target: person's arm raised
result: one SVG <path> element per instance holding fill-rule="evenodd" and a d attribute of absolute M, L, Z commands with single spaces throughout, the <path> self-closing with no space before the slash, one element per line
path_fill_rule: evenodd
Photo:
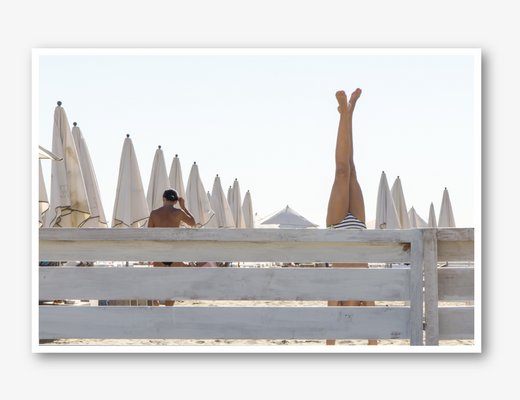
<path fill-rule="evenodd" d="M 185 206 L 185 202 L 184 198 L 180 197 L 179 200 L 179 205 L 181 209 L 184 213 L 181 218 L 181 220 L 190 226 L 195 226 L 196 224 L 194 217 L 190 213 Z"/>

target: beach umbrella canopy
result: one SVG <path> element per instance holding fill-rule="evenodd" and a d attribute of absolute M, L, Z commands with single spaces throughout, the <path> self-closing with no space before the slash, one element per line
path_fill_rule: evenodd
<path fill-rule="evenodd" d="M 43 226 L 45 219 L 45 214 L 49 207 L 49 203 L 45 184 L 42 169 L 41 161 L 39 158 L 39 227 Z"/>
<path fill-rule="evenodd" d="M 390 190 L 385 172 L 383 170 L 380 180 L 378 191 L 376 209 L 376 214 L 375 229 L 400 229 L 401 227 L 398 215 L 395 207 L 393 198 Z"/>
<path fill-rule="evenodd" d="M 58 102 L 58 106 L 55 108 L 53 129 L 52 150 L 53 155 L 63 160 L 59 162 L 53 162 L 51 166 L 51 184 L 49 208 L 45 220 L 45 227 L 81 227 L 90 217 L 90 208 L 84 180 L 79 158 L 65 111 L 60 102 Z"/>
<path fill-rule="evenodd" d="M 215 214 L 214 215 L 206 224 L 204 227 L 207 228 L 219 228 L 217 217 L 217 213 L 214 206 L 213 206 L 211 193 L 208 190 L 206 194 L 212 210 L 213 210 Z"/>
<path fill-rule="evenodd" d="M 456 227 L 455 221 L 454 217 L 451 203 L 449 195 L 447 188 L 445 188 L 443 194 L 440 211 L 438 223 L 438 227 Z"/>
<path fill-rule="evenodd" d="M 40 227 L 44 225 L 45 217 L 45 212 L 49 209 L 49 204 L 47 192 L 42 169 L 41 160 L 46 159 L 56 161 L 61 161 L 62 159 L 53 153 L 49 150 L 45 148 L 40 145 L 39 148 L 39 225 Z"/>
<path fill-rule="evenodd" d="M 434 207 L 433 203 L 431 203 L 429 211 L 428 226 L 428 227 L 437 228 L 437 222 L 435 214 Z"/>
<path fill-rule="evenodd" d="M 235 224 L 232 212 L 222 187 L 221 182 L 219 175 L 216 175 L 213 185 L 212 191 L 210 199 L 211 206 L 215 214 L 216 227 L 221 228 L 234 228 Z"/>
<path fill-rule="evenodd" d="M 227 198 L 229 206 L 232 208 L 233 196 L 233 187 L 231 186 L 229 186 L 227 193 Z"/>
<path fill-rule="evenodd" d="M 191 169 L 186 189 L 186 206 L 188 210 L 193 216 L 197 224 L 204 226 L 213 218 L 215 213 L 212 209 L 205 189 L 199 174 L 198 164 L 194 163 Z M 212 227 L 213 223 L 209 225 Z"/>
<path fill-rule="evenodd" d="M 428 227 L 428 223 L 418 215 L 413 206 L 409 211 L 409 216 L 411 227 L 412 228 L 419 228 Z"/>
<path fill-rule="evenodd" d="M 163 206 L 163 195 L 165 190 L 170 189 L 170 183 L 166 167 L 163 151 L 160 145 L 158 146 L 153 160 L 150 179 L 149 182 L 147 194 L 147 201 L 149 212 Z"/>
<path fill-rule="evenodd" d="M 255 226 L 255 219 L 253 209 L 252 201 L 250 192 L 249 189 L 246 193 L 242 206 L 243 213 L 244 217 L 245 225 L 246 228 L 254 228 Z"/>
<path fill-rule="evenodd" d="M 240 186 L 238 180 L 239 179 L 235 179 L 232 189 L 231 194 L 231 199 L 230 205 L 233 216 L 235 223 L 236 228 L 246 228 L 244 216 L 242 208 L 242 204 Z"/>
<path fill-rule="evenodd" d="M 269 218 L 260 223 L 263 225 L 278 225 L 279 228 L 311 228 L 319 226 L 313 223 L 298 213 L 287 205 L 286 207 Z"/>
<path fill-rule="evenodd" d="M 126 228 L 130 227 L 137 228 L 145 225 L 149 216 L 149 211 L 141 178 L 138 162 L 132 141 L 129 134 L 124 141 L 120 162 L 119 173 L 112 219 L 112 228 Z"/>
<path fill-rule="evenodd" d="M 72 130 L 72 134 L 78 155 L 81 167 L 90 209 L 90 219 L 83 224 L 83 227 L 108 227 L 108 222 L 105 216 L 95 172 L 86 142 L 82 132 L 74 121 Z"/>
<path fill-rule="evenodd" d="M 184 183 L 183 179 L 182 170 L 179 157 L 178 157 L 177 153 L 172 161 L 169 175 L 170 187 L 178 192 L 179 197 L 186 199 L 186 192 Z"/>
<path fill-rule="evenodd" d="M 393 198 L 399 222 L 401 229 L 406 229 L 410 228 L 410 223 L 403 190 L 401 182 L 399 175 L 394 182 L 391 189 L 392 198 Z"/>

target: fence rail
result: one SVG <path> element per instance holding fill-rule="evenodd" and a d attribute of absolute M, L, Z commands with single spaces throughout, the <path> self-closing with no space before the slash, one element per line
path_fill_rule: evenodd
<path fill-rule="evenodd" d="M 437 345 L 439 339 L 472 336 L 473 308 L 439 310 L 438 301 L 472 297 L 474 289 L 472 268 L 445 270 L 437 267 L 439 261 L 473 261 L 473 229 L 351 230 L 193 229 L 141 228 L 137 229 L 52 228 L 40 229 L 39 256 L 40 261 L 146 261 L 161 260 L 176 261 L 338 263 L 408 263 L 408 269 L 336 268 L 201 268 L 97 267 L 39 267 L 39 299 L 108 299 L 245 300 L 352 300 L 408 301 L 410 306 L 364 307 L 136 307 L 112 306 L 83 307 L 39 305 L 39 339 L 68 338 L 279 339 L 409 339 L 411 345 L 423 345 L 424 305 L 426 312 L 426 344 Z"/>

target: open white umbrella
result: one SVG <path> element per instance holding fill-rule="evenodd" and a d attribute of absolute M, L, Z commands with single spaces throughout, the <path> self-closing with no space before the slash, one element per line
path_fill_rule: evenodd
<path fill-rule="evenodd" d="M 235 228 L 235 223 L 233 217 L 232 212 L 226 197 L 222 188 L 221 181 L 219 175 L 216 175 L 213 185 L 212 191 L 210 199 L 211 206 L 215 214 L 216 227 L 221 228 Z"/>
<path fill-rule="evenodd" d="M 239 184 L 238 179 L 235 179 L 232 190 L 231 195 L 231 200 L 230 205 L 233 216 L 235 223 L 236 228 L 246 228 L 242 206 L 241 193 Z"/>
<path fill-rule="evenodd" d="M 451 203 L 449 195 L 447 188 L 445 188 L 443 194 L 439 216 L 438 227 L 456 227 L 455 221 L 454 217 Z"/>
<path fill-rule="evenodd" d="M 410 228 L 410 223 L 403 190 L 400 178 L 398 175 L 391 189 L 391 192 L 401 229 L 406 229 Z"/>
<path fill-rule="evenodd" d="M 313 223 L 291 208 L 287 204 L 287 206 L 272 216 L 261 222 L 261 225 L 278 225 L 279 228 L 313 228 L 319 226 Z"/>
<path fill-rule="evenodd" d="M 120 163 L 118 181 L 112 219 L 112 227 L 115 228 L 141 227 L 145 225 L 149 216 L 149 210 L 145 195 L 138 163 L 133 144 L 128 134 L 123 146 Z"/>
<path fill-rule="evenodd" d="M 163 206 L 163 197 L 164 191 L 170 188 L 170 183 L 167 171 L 163 152 L 160 145 L 158 146 L 153 160 L 150 179 L 149 182 L 147 194 L 147 201 L 149 212 Z"/>
<path fill-rule="evenodd" d="M 187 208 L 194 218 L 197 224 L 204 226 L 213 218 L 215 213 L 212 209 L 208 198 L 207 193 L 201 180 L 197 164 L 194 163 L 191 169 L 186 189 L 186 204 Z"/>
<path fill-rule="evenodd" d="M 178 157 L 177 153 L 172 161 L 169 175 L 170 187 L 178 192 L 179 197 L 186 199 L 186 192 L 184 183 L 183 179 L 182 170 L 179 157 Z"/>
<path fill-rule="evenodd" d="M 73 123 L 72 134 L 76 147 L 81 167 L 90 209 L 91 216 L 83 225 L 83 227 L 108 227 L 108 222 L 105 216 L 95 172 L 87 145 L 84 137 L 76 122 Z"/>
<path fill-rule="evenodd" d="M 53 162 L 51 166 L 51 179 L 50 202 L 45 221 L 45 227 L 80 227 L 90 218 L 90 208 L 78 154 L 76 148 L 65 111 L 61 106 L 62 102 L 58 102 L 58 106 L 55 108 L 53 130 L 52 153 L 59 158 L 64 160 L 60 162 Z"/>
<path fill-rule="evenodd" d="M 435 214 L 434 207 L 433 203 L 430 204 L 428 223 L 428 227 L 435 228 L 437 228 L 437 222 Z"/>
<path fill-rule="evenodd" d="M 381 175 L 378 191 L 376 209 L 376 214 L 375 229 L 400 229 L 401 227 L 398 215 L 395 207 L 394 202 L 384 170 Z"/>
<path fill-rule="evenodd" d="M 421 218 L 415 210 L 413 205 L 409 211 L 409 216 L 411 227 L 412 228 L 419 228 L 428 227 L 428 223 L 422 218 Z"/>
<path fill-rule="evenodd" d="M 246 228 L 255 228 L 255 219 L 254 215 L 251 195 L 249 189 L 246 193 L 242 206 L 243 214 Z"/>

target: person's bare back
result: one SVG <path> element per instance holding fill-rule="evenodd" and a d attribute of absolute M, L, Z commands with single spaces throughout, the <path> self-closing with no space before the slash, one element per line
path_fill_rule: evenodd
<path fill-rule="evenodd" d="M 184 199 L 178 196 L 176 191 L 169 189 L 171 190 L 166 190 L 163 196 L 163 206 L 151 212 L 148 222 L 148 227 L 179 228 L 183 222 L 189 226 L 195 226 L 195 220 L 186 208 Z M 178 200 L 180 209 L 174 207 Z"/>
<path fill-rule="evenodd" d="M 148 223 L 148 227 L 152 227 L 167 228 L 169 227 L 176 228 L 180 227 L 182 222 L 188 223 L 186 218 L 187 216 L 185 212 L 170 205 L 165 205 L 152 211 L 150 215 Z"/>

